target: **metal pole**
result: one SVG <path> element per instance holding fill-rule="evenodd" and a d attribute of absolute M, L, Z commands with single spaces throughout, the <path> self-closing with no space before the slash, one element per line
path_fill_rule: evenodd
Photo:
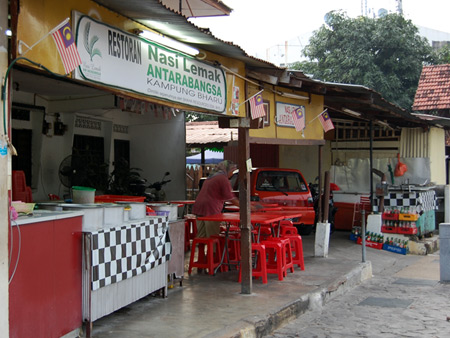
<path fill-rule="evenodd" d="M 361 230 L 362 248 L 362 261 L 363 263 L 366 262 L 366 249 L 365 232 L 366 234 L 365 227 L 365 211 L 363 208 L 361 212 L 362 222 Z"/>
<path fill-rule="evenodd" d="M 322 196 L 322 180 L 321 176 L 322 170 L 322 160 L 323 146 L 319 144 L 318 159 L 318 188 L 317 186 L 318 192 L 317 190 L 318 196 L 318 207 L 317 211 L 318 215 L 317 221 L 321 223 L 323 222 L 322 201 L 323 201 Z"/>
<path fill-rule="evenodd" d="M 370 197 L 371 207 L 371 211 L 373 211 L 374 200 L 373 183 L 372 168 L 373 170 L 373 132 L 374 134 L 373 127 L 373 123 L 371 120 L 369 123 L 370 129 L 369 131 L 370 135 L 369 140 L 370 138 L 370 149 L 369 153 L 370 159 L 369 157 L 370 163 L 370 175 L 369 179 L 370 185 Z"/>

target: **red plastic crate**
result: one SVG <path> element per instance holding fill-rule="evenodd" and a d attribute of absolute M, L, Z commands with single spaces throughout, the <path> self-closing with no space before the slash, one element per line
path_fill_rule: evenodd
<path fill-rule="evenodd" d="M 389 226 L 384 226 L 384 224 L 381 228 L 381 232 L 386 233 L 397 233 L 397 227 Z"/>
<path fill-rule="evenodd" d="M 397 213 L 383 213 L 382 218 L 385 220 L 398 220 L 399 218 L 399 214 Z"/>
<path fill-rule="evenodd" d="M 97 195 L 99 196 L 95 196 L 95 202 L 98 203 L 107 203 L 126 202 L 143 202 L 145 201 L 145 197 L 139 196 L 116 195 Z"/>
<path fill-rule="evenodd" d="M 401 227 L 397 228 L 397 233 L 402 234 L 412 235 L 417 234 L 417 228 L 415 227 Z"/>
<path fill-rule="evenodd" d="M 369 247 L 380 250 L 383 248 L 383 243 L 374 242 L 370 241 L 366 241 L 365 243 L 366 247 Z M 360 236 L 357 240 L 357 244 L 363 245 L 362 244 L 362 239 Z"/>

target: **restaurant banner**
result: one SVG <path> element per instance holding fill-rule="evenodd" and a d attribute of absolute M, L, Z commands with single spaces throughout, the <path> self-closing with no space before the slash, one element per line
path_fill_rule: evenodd
<path fill-rule="evenodd" d="M 293 112 L 297 109 L 301 109 L 302 113 L 303 111 L 303 116 L 305 116 L 305 106 L 298 105 L 279 102 L 276 102 L 276 114 L 275 112 L 276 119 L 276 123 L 278 126 L 289 127 L 293 127 L 294 129 L 294 123 L 292 113 Z"/>
<path fill-rule="evenodd" d="M 222 69 L 200 61 L 183 53 L 158 44 L 131 33 L 126 32 L 97 21 L 85 15 L 78 15 L 75 41 L 83 63 L 76 69 L 75 78 L 105 85 L 178 103 L 222 113 L 226 112 L 226 84 L 225 75 Z"/>

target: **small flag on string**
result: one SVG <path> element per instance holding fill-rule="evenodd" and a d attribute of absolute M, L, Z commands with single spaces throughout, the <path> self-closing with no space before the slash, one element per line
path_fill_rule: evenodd
<path fill-rule="evenodd" d="M 256 94 L 258 95 L 255 95 L 249 99 L 250 103 L 250 110 L 252 119 L 260 118 L 265 116 L 264 104 L 263 102 L 262 95 L 260 94 Z"/>
<path fill-rule="evenodd" d="M 62 61 L 63 63 L 66 74 L 71 72 L 78 66 L 82 63 L 81 58 L 77 49 L 69 23 L 68 22 L 60 28 L 55 30 L 52 34 L 52 36 L 55 42 Z"/>
<path fill-rule="evenodd" d="M 305 107 L 301 106 L 292 111 L 292 115 L 294 124 L 296 131 L 302 131 L 305 127 L 305 119 L 304 108 Z"/>
<path fill-rule="evenodd" d="M 321 114 L 319 117 L 319 119 L 325 132 L 326 132 L 335 128 L 331 120 L 327 111 L 327 109 L 325 109 Z"/>

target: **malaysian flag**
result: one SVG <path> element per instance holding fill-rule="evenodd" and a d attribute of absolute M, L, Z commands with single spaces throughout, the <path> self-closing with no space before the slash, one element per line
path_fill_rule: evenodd
<path fill-rule="evenodd" d="M 292 115 L 294 124 L 296 131 L 302 131 L 305 127 L 305 119 L 304 108 L 305 107 L 301 106 L 292 111 Z"/>
<path fill-rule="evenodd" d="M 255 95 L 249 99 L 250 103 L 250 110 L 252 119 L 260 118 L 265 116 L 265 112 L 264 107 L 262 96 L 261 94 L 256 94 L 258 95 Z"/>
<path fill-rule="evenodd" d="M 60 28 L 55 30 L 52 34 L 52 36 L 55 42 L 62 61 L 64 66 L 65 72 L 67 74 L 71 72 L 78 66 L 82 63 L 79 53 L 75 44 L 73 36 L 72 31 L 68 22 Z"/>
<path fill-rule="evenodd" d="M 319 119 L 325 132 L 334 129 L 334 126 L 327 112 L 327 110 L 324 110 L 319 117 Z"/>

